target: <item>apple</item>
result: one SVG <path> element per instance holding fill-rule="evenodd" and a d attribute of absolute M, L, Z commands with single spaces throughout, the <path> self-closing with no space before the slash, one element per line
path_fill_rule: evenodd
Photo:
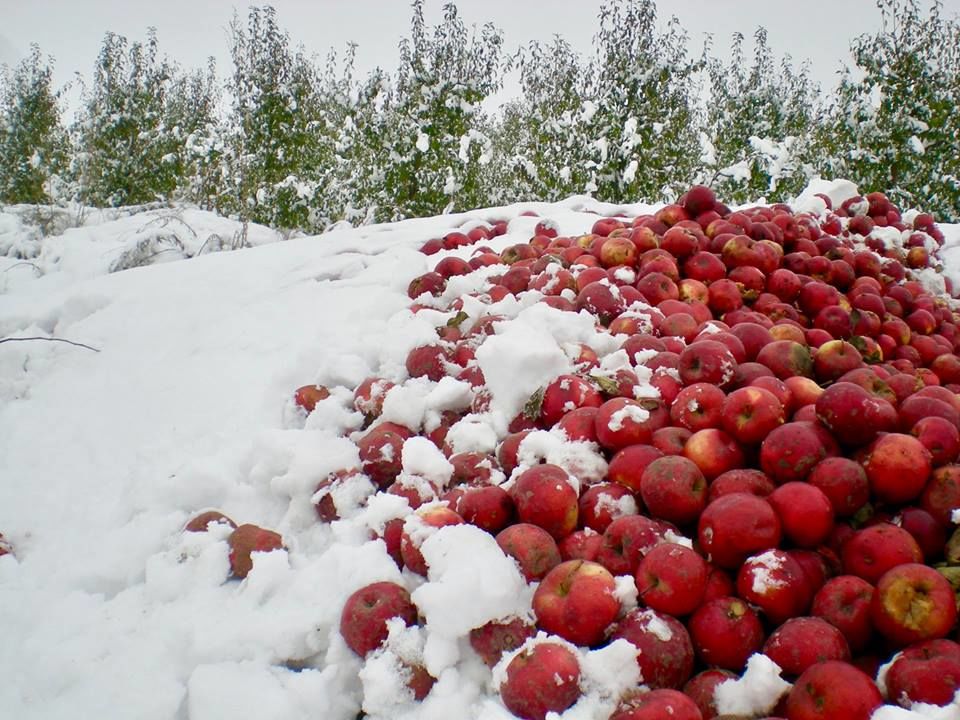
<path fill-rule="evenodd" d="M 576 483 L 563 468 L 552 464 L 542 464 L 527 469 L 519 475 L 510 491 L 516 507 L 518 519 L 522 522 L 534 524 L 544 529 L 556 540 L 560 540 L 577 527 L 579 491 L 572 483 Z"/>
<path fill-rule="evenodd" d="M 651 609 L 638 608 L 631 611 L 613 627 L 610 640 L 625 639 L 638 649 L 637 660 L 644 684 L 652 688 L 681 688 L 692 675 L 694 664 L 694 650 L 689 633 L 679 620 Z"/>
<path fill-rule="evenodd" d="M 500 660 L 503 654 L 517 649 L 536 633 L 536 628 L 532 623 L 520 618 L 515 618 L 505 621 L 491 621 L 478 628 L 470 630 L 469 639 L 471 646 L 488 667 L 494 667 Z"/>
<path fill-rule="evenodd" d="M 918 439 L 931 455 L 931 463 L 933 467 L 938 467 L 955 462 L 960 454 L 960 432 L 955 424 L 942 417 L 924 417 L 915 423 L 909 433 Z"/>
<path fill-rule="evenodd" d="M 637 400 L 629 398 L 618 397 L 607 401 L 600 406 L 595 417 L 595 425 L 597 440 L 601 446 L 608 450 L 616 451 L 629 446 L 649 442 L 653 432 L 669 424 L 669 412 L 663 403 L 656 399 Z"/>
<path fill-rule="evenodd" d="M 599 563 L 581 560 L 569 560 L 561 563 L 548 572 L 538 586 L 533 596 L 532 605 L 538 626 L 547 632 L 563 638 L 577 645 L 588 646 L 597 644 L 604 639 L 607 627 L 615 620 L 620 610 L 620 603 L 615 594 L 616 583 L 612 574 Z"/>
<path fill-rule="evenodd" d="M 840 630 L 825 620 L 817 617 L 795 617 L 788 620 L 771 633 L 763 647 L 763 653 L 776 663 L 787 677 L 797 677 L 809 667 L 817 663 L 832 660 L 849 662 L 851 658 L 851 651 L 846 639 Z"/>
<path fill-rule="evenodd" d="M 729 670 L 715 669 L 708 669 L 697 674 L 686 683 L 682 692 L 696 704 L 704 720 L 711 720 L 719 715 L 715 697 L 715 690 L 718 685 L 729 680 L 735 680 L 738 676 Z"/>
<path fill-rule="evenodd" d="M 905 530 L 890 523 L 881 522 L 857 531 L 842 547 L 842 565 L 845 573 L 858 576 L 872 583 L 878 582 L 881 576 L 891 569 L 902 564 L 913 564 L 922 562 L 923 554 L 916 540 Z"/>
<path fill-rule="evenodd" d="M 920 506 L 927 511 L 944 527 L 949 527 L 952 521 L 952 511 L 960 506 L 960 465 L 946 465 L 933 471 L 932 475 L 920 498 Z"/>
<path fill-rule="evenodd" d="M 762 348 L 757 354 L 756 361 L 770 368 L 777 378 L 784 379 L 794 376 L 813 377 L 813 361 L 808 348 L 797 342 L 790 340 L 775 340 Z"/>
<path fill-rule="evenodd" d="M 640 493 L 642 475 L 647 466 L 656 459 L 665 456 L 661 450 L 651 445 L 643 444 L 634 444 L 626 447 L 616 452 L 608 464 L 607 479 L 623 486 L 635 493 Z"/>
<path fill-rule="evenodd" d="M 731 380 L 736 367 L 736 361 L 733 355 L 727 347 L 721 343 L 710 340 L 697 340 L 685 349 L 680 355 L 678 370 L 680 374 L 681 381 L 686 385 L 694 383 L 708 383 L 723 386 Z"/>
<path fill-rule="evenodd" d="M 775 486 L 768 476 L 760 470 L 746 468 L 730 470 L 721 474 L 709 484 L 707 500 L 708 504 L 722 496 L 737 492 L 749 493 L 761 497 L 769 496 L 773 491 Z"/>
<path fill-rule="evenodd" d="M 859 385 L 847 382 L 835 382 L 823 391 L 816 402 L 816 416 L 824 426 L 828 428 L 839 441 L 845 445 L 852 446 L 864 445 L 874 440 L 879 433 L 889 433 L 897 427 L 897 410 L 888 402 L 872 395 Z"/>
<path fill-rule="evenodd" d="M 844 636 L 852 652 L 861 652 L 873 638 L 873 625 L 871 617 L 871 606 L 874 593 L 874 586 L 862 578 L 851 575 L 841 575 L 826 581 L 814 596 L 810 614 L 823 619 L 838 629 Z"/>
<path fill-rule="evenodd" d="M 701 604 L 706 590 L 709 567 L 699 553 L 685 546 L 674 543 L 665 542 L 652 548 L 641 560 L 635 575 L 635 581 L 639 598 L 646 606 L 663 613 L 678 617 L 690 614 Z"/>
<path fill-rule="evenodd" d="M 580 496 L 578 514 L 578 526 L 587 527 L 601 534 L 613 520 L 621 516 L 637 514 L 638 510 L 638 504 L 632 492 L 626 487 L 618 483 L 601 482 L 586 489 Z"/>
<path fill-rule="evenodd" d="M 780 426 L 772 431 L 763 441 L 760 448 L 760 468 L 775 482 L 780 483 L 804 480 L 815 465 L 825 458 L 836 454 L 834 448 L 829 445 L 830 439 L 823 430 L 810 422 L 798 422 L 794 421 Z"/>
<path fill-rule="evenodd" d="M 873 496 L 879 501 L 892 504 L 904 503 L 915 499 L 923 492 L 932 471 L 932 456 L 919 440 L 913 436 L 899 433 L 889 433 L 880 437 L 869 447 L 863 463 Z"/>
<path fill-rule="evenodd" d="M 396 617 L 402 619 L 408 627 L 417 624 L 417 610 L 410 598 L 409 592 L 401 585 L 391 582 L 377 582 L 358 589 L 350 595 L 345 604 L 341 614 L 339 629 L 346 644 L 351 650 L 362 658 L 382 645 L 388 636 L 387 621 Z"/>
<path fill-rule="evenodd" d="M 297 389 L 294 394 L 294 401 L 297 406 L 301 408 L 307 413 L 311 413 L 315 408 L 316 403 L 329 397 L 330 393 L 326 387 L 319 385 L 306 385 Z"/>
<path fill-rule="evenodd" d="M 634 575 L 643 556 L 662 541 L 665 527 L 657 521 L 641 515 L 628 515 L 613 520 L 604 532 L 595 559 L 615 575 Z"/>
<path fill-rule="evenodd" d="M 610 720 L 658 720 L 662 718 L 670 718 L 670 720 L 702 720 L 702 715 L 696 704 L 682 692 L 668 688 L 660 688 L 649 691 L 632 691 L 620 703 L 614 713 L 610 716 Z"/>
<path fill-rule="evenodd" d="M 601 394 L 592 383 L 576 375 L 561 375 L 547 385 L 544 391 L 540 412 L 540 419 L 545 427 L 552 427 L 568 412 L 575 409 L 585 407 L 600 407 L 603 402 Z"/>
<path fill-rule="evenodd" d="M 798 678 L 787 698 L 786 705 L 787 716 L 792 720 L 869 720 L 873 712 L 882 702 L 882 697 L 874 682 L 865 673 L 845 661 L 829 660 L 809 666 Z"/>
<path fill-rule="evenodd" d="M 497 534 L 513 521 L 515 512 L 514 503 L 508 492 L 501 487 L 494 485 L 465 487 L 448 507 L 461 516 L 465 522 L 480 528 L 491 534 Z"/>
<path fill-rule="evenodd" d="M 816 464 L 807 476 L 807 482 L 813 487 L 817 488 L 827 497 L 836 516 L 841 517 L 851 517 L 869 501 L 869 485 L 866 473 L 860 463 L 844 457 L 829 457 Z"/>
<path fill-rule="evenodd" d="M 688 630 L 697 656 L 705 664 L 737 672 L 741 671 L 750 655 L 760 650 L 764 641 L 764 631 L 758 616 L 743 600 L 733 597 L 720 597 L 706 602 L 697 609 L 688 621 Z"/>
<path fill-rule="evenodd" d="M 683 451 L 684 457 L 694 462 L 707 479 L 711 480 L 729 470 L 743 467 L 745 460 L 745 455 L 739 444 L 722 430 L 710 428 L 693 433 L 686 443 Z"/>
<path fill-rule="evenodd" d="M 773 508 L 780 520 L 783 535 L 797 548 L 815 548 L 827 541 L 834 523 L 834 513 L 832 504 L 827 495 L 813 484 L 793 481 L 778 486 L 766 499 Z"/>
<path fill-rule="evenodd" d="M 871 605 L 871 618 L 876 629 L 889 641 L 898 647 L 921 641 L 942 638 L 955 628 L 957 617 L 957 608 L 953 590 L 949 582 L 938 571 L 919 563 L 906 563 L 895 566 L 882 575 L 878 581 Z"/>
<path fill-rule="evenodd" d="M 715 385 L 707 382 L 699 382 L 686 386 L 679 392 L 670 409 L 670 416 L 673 423 L 694 432 L 704 429 L 720 427 L 725 396 L 724 392 Z"/>
<path fill-rule="evenodd" d="M 738 571 L 736 585 L 738 596 L 760 610 L 774 624 L 781 624 L 790 618 L 803 614 L 807 609 L 813 597 L 803 568 L 796 559 L 783 550 L 771 549 L 752 556 L 745 560 Z"/>
<path fill-rule="evenodd" d="M 889 698 L 908 708 L 914 703 L 926 703 L 930 705 L 946 706 L 951 704 L 960 685 L 960 644 L 944 639 L 934 639 L 909 646 L 899 654 L 888 669 L 885 681 Z"/>
<path fill-rule="evenodd" d="M 770 504 L 764 499 L 748 493 L 733 493 L 719 497 L 709 504 L 699 518 L 698 537 L 701 548 L 707 553 L 710 560 L 723 568 L 738 568 L 749 555 L 778 546 L 781 538 L 781 528 L 779 519 Z"/>
<path fill-rule="evenodd" d="M 541 580 L 550 570 L 560 564 L 561 558 L 557 544 L 553 537 L 543 528 L 527 523 L 518 523 L 509 526 L 500 531 L 495 538 L 498 545 L 504 552 L 515 560 L 528 583 Z"/>
<path fill-rule="evenodd" d="M 757 445 L 773 430 L 785 422 L 785 410 L 780 400 L 771 392 L 760 387 L 749 386 L 732 391 L 724 400 L 721 413 L 723 430 L 743 445 Z"/>
<path fill-rule="evenodd" d="M 464 520 L 459 514 L 444 505 L 430 505 L 418 509 L 414 514 L 419 523 L 409 521 L 413 516 L 404 523 L 400 549 L 404 566 L 412 572 L 422 576 L 426 577 L 428 569 L 426 562 L 420 551 L 420 546 L 425 538 L 420 528 L 438 528 L 462 524 Z"/>
<path fill-rule="evenodd" d="M 652 434 L 650 442 L 652 446 L 660 450 L 666 455 L 682 455 L 687 442 L 692 435 L 691 431 L 682 427 L 673 427 L 671 426 L 658 429 Z"/>
<path fill-rule="evenodd" d="M 251 524 L 244 524 L 235 528 L 228 537 L 229 561 L 232 577 L 241 579 L 246 578 L 253 566 L 252 552 L 269 552 L 284 548 L 282 536 L 273 531 Z"/>
<path fill-rule="evenodd" d="M 541 642 L 523 650 L 513 657 L 505 670 L 505 679 L 499 689 L 501 699 L 508 710 L 516 716 L 525 720 L 545 720 L 548 713 L 561 713 L 574 704 L 580 696 L 580 668 L 578 659 L 572 650 L 556 642 Z"/>
<path fill-rule="evenodd" d="M 558 544 L 561 561 L 579 559 L 595 561 L 603 541 L 602 535 L 588 528 L 571 533 Z"/>
<path fill-rule="evenodd" d="M 384 423 L 371 429 L 357 441 L 362 470 L 380 489 L 384 489 L 394 482 L 402 470 L 402 452 L 404 441 L 410 437 L 409 430 L 393 423 Z"/>
<path fill-rule="evenodd" d="M 234 529 L 238 528 L 236 523 L 227 516 L 220 512 L 215 510 L 209 510 L 201 513 L 190 519 L 184 527 L 184 531 L 191 532 L 207 532 L 210 524 L 222 524 Z M 0 545 L 2 545 L 2 535 L 0 535 Z"/>
<path fill-rule="evenodd" d="M 685 457 L 679 456 L 667 456 L 655 460 L 646 467 L 641 478 L 641 496 L 651 516 L 680 525 L 685 525 L 696 520 L 706 505 L 707 483 L 703 473 L 695 463 Z"/>

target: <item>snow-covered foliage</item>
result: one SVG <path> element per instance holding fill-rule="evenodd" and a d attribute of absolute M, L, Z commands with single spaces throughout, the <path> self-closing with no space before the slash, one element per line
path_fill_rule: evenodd
<path fill-rule="evenodd" d="M 0 81 L 0 203 L 44 203 L 55 199 L 57 179 L 64 169 L 67 153 L 66 138 L 60 122 L 60 110 L 52 83 L 52 68 L 50 62 L 42 59 L 38 45 L 34 45 L 26 58 L 14 69 L 7 68 Z"/>

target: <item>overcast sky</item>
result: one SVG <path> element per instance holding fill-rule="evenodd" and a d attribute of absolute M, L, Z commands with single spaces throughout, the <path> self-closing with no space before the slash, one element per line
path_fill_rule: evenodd
<path fill-rule="evenodd" d="M 112 31 L 134 40 L 143 39 L 147 27 L 157 27 L 161 51 L 185 67 L 200 67 L 212 54 L 222 75 L 230 69 L 227 26 L 235 9 L 245 16 L 249 3 L 211 0 L 0 0 L 0 62 L 15 63 L 34 42 L 55 59 L 57 84 L 70 80 L 76 71 L 89 78 L 105 32 Z M 715 47 L 727 49 L 731 35 L 738 31 L 749 36 L 760 24 L 768 29 L 771 47 L 778 53 L 789 52 L 796 60 L 809 59 L 814 78 L 827 89 L 833 86 L 836 69 L 849 58 L 849 39 L 879 27 L 879 13 L 873 0 L 658 0 L 660 22 L 675 14 L 690 34 L 691 51 L 697 55 L 707 34 L 713 34 Z M 358 66 L 363 72 L 379 65 L 388 69 L 396 66 L 398 41 L 408 32 L 410 9 L 407 0 L 273 0 L 281 26 L 310 51 L 324 56 L 330 48 L 342 49 L 350 40 L 358 44 Z M 558 33 L 583 52 L 588 52 L 601 0 L 460 0 L 456 3 L 468 25 L 491 21 L 504 31 L 507 49 L 514 49 L 533 39 L 546 40 Z M 428 21 L 438 21 L 443 0 L 425 0 Z M 960 0 L 943 0 L 947 15 L 960 15 Z"/>

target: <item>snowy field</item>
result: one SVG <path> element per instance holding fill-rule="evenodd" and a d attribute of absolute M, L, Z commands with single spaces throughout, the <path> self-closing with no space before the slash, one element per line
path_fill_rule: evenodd
<path fill-rule="evenodd" d="M 372 718 L 504 720 L 511 717 L 494 691 L 495 677 L 468 647 L 469 628 L 529 607 L 528 588 L 489 535 L 468 526 L 447 529 L 423 545 L 433 568 L 429 583 L 395 567 L 380 543 L 365 542 L 368 530 L 403 511 L 392 498 L 373 504 L 332 527 L 317 523 L 311 499 L 319 477 L 357 462 L 356 447 L 342 437 L 362 422 L 349 405 L 354 386 L 372 373 L 403 382 L 405 354 L 433 334 L 433 325 L 408 311 L 407 283 L 436 263 L 416 250 L 425 240 L 484 221 L 509 220 L 508 234 L 488 243 L 496 249 L 528 241 L 539 218 L 520 215 L 528 209 L 555 221 L 564 235 L 587 232 L 601 212 L 645 213 L 644 206 L 615 208 L 581 198 L 552 205 L 527 204 L 355 229 L 284 241 L 265 228 L 250 227 L 242 243 L 240 225 L 200 211 L 158 211 L 126 217 L 88 216 L 81 226 L 41 240 L 18 213 L 0 213 L 0 279 L 0 337 L 56 337 L 97 348 L 42 341 L 0 343 L 0 530 L 17 553 L 0 558 L 0 719 L 354 720 L 361 708 Z M 463 447 L 483 447 L 523 397 L 569 364 L 560 348 L 564 342 L 588 342 L 607 352 L 590 319 L 557 321 L 560 313 L 526 299 L 498 308 L 518 322 L 498 341 L 496 357 L 479 358 L 494 393 L 494 411 L 457 435 Z M 351 591 L 379 579 L 406 583 L 426 620 L 422 627 L 395 632 L 388 652 L 362 665 L 336 631 L 343 602 Z M 246 581 L 230 580 L 225 532 L 183 533 L 184 524 L 194 513 L 211 508 L 282 533 L 288 551 L 259 554 Z M 582 656 L 585 695 L 562 720 L 605 719 L 619 690 L 638 681 L 632 646 L 622 641 Z M 387 412 L 428 426 L 435 413 L 468 401 L 458 383 L 409 383 Z M 415 705 L 398 683 L 397 656 L 419 657 L 439 680 L 424 703 Z M 292 405 L 291 391 L 314 381 L 334 389 L 305 422 Z M 949 272 L 960 277 L 960 226 L 943 226 Z M 404 456 L 405 471 L 428 473 L 441 459 L 414 445 Z M 151 266 L 111 273 L 117 261 L 133 251 L 154 255 Z M 888 720 L 919 715 L 889 708 L 874 715 Z M 570 453 L 545 441 L 542 453 Z M 924 716 L 958 718 L 959 709 Z"/>

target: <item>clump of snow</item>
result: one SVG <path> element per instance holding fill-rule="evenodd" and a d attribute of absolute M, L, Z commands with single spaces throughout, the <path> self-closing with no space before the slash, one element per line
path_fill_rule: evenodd
<path fill-rule="evenodd" d="M 453 472 L 453 467 L 444 454 L 429 439 L 419 436 L 413 436 L 405 441 L 402 450 L 402 468 L 404 473 L 419 476 L 442 488 L 448 483 Z"/>
<path fill-rule="evenodd" d="M 649 411 L 638 405 L 628 403 L 611 415 L 608 424 L 609 429 L 615 432 L 622 430 L 626 421 L 631 421 L 638 424 L 645 422 L 649 417 Z"/>
<path fill-rule="evenodd" d="M 436 677 L 444 670 L 455 665 L 460 658 L 459 641 L 473 629 L 494 620 L 526 615 L 530 611 L 533 589 L 527 585 L 514 561 L 504 553 L 491 535 L 471 525 L 441 527 L 421 544 L 420 550 L 428 566 L 429 581 L 413 592 L 412 598 L 424 618 L 427 635 L 424 657 L 428 671 Z"/>
<path fill-rule="evenodd" d="M 620 614 L 625 615 L 638 606 L 638 591 L 633 576 L 615 576 L 615 583 L 614 596 L 619 602 L 621 607 Z"/>
<path fill-rule="evenodd" d="M 831 181 L 819 179 L 815 179 L 810 181 L 804 190 L 791 205 L 794 212 L 809 212 L 820 216 L 825 208 L 822 199 L 814 197 L 818 194 L 823 194 L 830 198 L 833 208 L 839 208 L 845 200 L 860 195 L 857 185 L 847 180 L 835 180 Z"/>
<path fill-rule="evenodd" d="M 537 430 L 529 433 L 520 444 L 518 452 L 518 465 L 514 472 L 515 475 L 542 462 L 558 465 L 567 471 L 569 484 L 579 493 L 580 483 L 592 483 L 600 481 L 605 477 L 608 466 L 596 443 L 580 441 L 570 441 L 560 429 L 548 431 Z"/>
<path fill-rule="evenodd" d="M 951 702 L 944 706 L 938 706 L 925 703 L 912 703 L 909 709 L 892 705 L 884 705 L 877 709 L 871 716 L 871 720 L 960 720 L 960 691 L 958 691 Z"/>
<path fill-rule="evenodd" d="M 752 716 L 764 715 L 771 712 L 781 697 L 791 689 L 792 685 L 781 678 L 781 668 L 764 654 L 755 653 L 748 660 L 745 672 L 740 678 L 727 680 L 715 687 L 714 696 L 717 708 L 720 714 Z"/>

